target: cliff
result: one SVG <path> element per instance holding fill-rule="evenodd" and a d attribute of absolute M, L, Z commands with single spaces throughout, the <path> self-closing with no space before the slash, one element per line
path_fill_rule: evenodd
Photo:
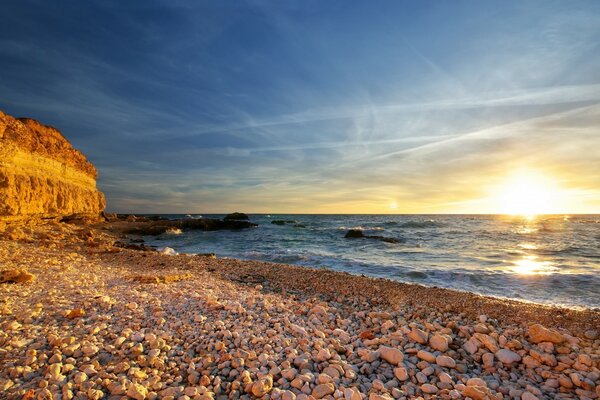
<path fill-rule="evenodd" d="M 97 171 L 81 152 L 75 149 L 62 135 L 57 129 L 42 124 L 32 119 L 17 119 L 0 112 L 0 219 L 4 221 L 37 218 L 54 218 L 76 214 L 91 216 L 97 216 L 105 207 L 104 195 L 96 189 Z"/>

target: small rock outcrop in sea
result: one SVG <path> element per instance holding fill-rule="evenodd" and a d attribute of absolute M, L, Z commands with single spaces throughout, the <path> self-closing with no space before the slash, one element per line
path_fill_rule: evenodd
<path fill-rule="evenodd" d="M 359 229 L 351 229 L 345 234 L 344 238 L 364 238 L 375 239 L 383 241 L 389 243 L 398 243 L 400 242 L 397 238 L 386 237 L 378 235 L 364 235 L 363 231 Z"/>
<path fill-rule="evenodd" d="M 222 219 L 226 221 L 233 220 L 249 220 L 249 218 L 247 214 L 238 212 L 233 212 L 235 213 L 228 214 Z"/>
<path fill-rule="evenodd" d="M 105 206 L 104 196 L 96 187 L 97 171 L 81 152 L 75 149 L 58 130 L 31 119 L 22 118 L 17 119 L 0 112 L 0 220 L 10 221 L 36 218 L 55 218 L 74 215 L 97 217 Z"/>
<path fill-rule="evenodd" d="M 259 225 L 246 220 L 234 219 L 212 219 L 212 218 L 163 220 L 151 220 L 146 217 L 130 215 L 118 215 L 118 221 L 112 223 L 114 228 L 125 234 L 132 235 L 160 235 L 168 232 L 172 232 L 182 230 L 201 230 L 210 231 L 227 229 L 234 230 L 256 227 Z"/>

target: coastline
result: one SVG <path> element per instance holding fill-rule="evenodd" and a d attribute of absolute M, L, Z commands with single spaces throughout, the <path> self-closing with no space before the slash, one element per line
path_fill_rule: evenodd
<path fill-rule="evenodd" d="M 93 399 L 127 394 L 133 398 L 216 398 L 227 395 L 281 399 L 343 397 L 348 400 L 422 397 L 457 398 L 499 398 L 503 396 L 541 399 L 566 394 L 598 398 L 600 311 L 570 309 L 482 296 L 464 292 L 352 275 L 340 272 L 264 262 L 185 255 L 164 255 L 157 252 L 123 249 L 114 245 L 118 238 L 107 224 L 88 226 L 50 223 L 9 233 L 14 240 L 0 240 L 0 258 L 3 270 L 24 268 L 37 278 L 29 284 L 1 284 L 0 346 L 6 365 L 0 372 L 0 389 L 9 398 L 19 398 L 29 393 L 41 396 L 60 394 L 64 398 L 76 397 L 79 393 Z M 550 346 L 548 341 L 534 342 L 530 325 L 539 323 L 562 339 Z M 515 355 L 515 360 L 501 360 L 503 349 Z M 201 328 L 201 337 L 191 333 Z M 162 337 L 164 345 L 155 344 Z"/>

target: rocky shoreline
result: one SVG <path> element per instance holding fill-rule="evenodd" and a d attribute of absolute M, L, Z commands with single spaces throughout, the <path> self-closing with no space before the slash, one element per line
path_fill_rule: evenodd
<path fill-rule="evenodd" d="M 0 398 L 18 399 L 238 399 L 311 400 L 315 399 L 376 400 L 426 398 L 453 399 L 597 399 L 600 395 L 600 313 L 589 310 L 574 310 L 498 299 L 323 270 L 260 262 L 224 259 L 208 255 L 166 255 L 151 251 L 137 251 L 116 246 L 127 223 L 101 223 L 93 226 L 51 222 L 5 230 L 0 241 L 0 273 L 9 282 L 7 271 L 20 271 L 32 275 L 0 286 Z"/>

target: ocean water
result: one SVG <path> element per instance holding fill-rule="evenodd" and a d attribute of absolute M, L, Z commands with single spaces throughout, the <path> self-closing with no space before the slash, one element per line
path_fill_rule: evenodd
<path fill-rule="evenodd" d="M 147 243 L 159 247 L 170 247 L 181 253 L 201 253 L 214 252 L 220 257 L 233 257 L 243 259 L 268 261 L 335 270 L 431 286 L 435 286 L 506 298 L 573 307 L 600 309 L 600 215 L 540 216 L 530 219 L 522 217 L 466 215 L 250 215 L 250 220 L 259 224 L 258 228 L 236 231 L 188 231 L 178 235 L 169 234 L 145 238 Z M 349 239 L 343 237 L 349 229 L 362 229 L 365 235 L 374 235 L 397 239 L 399 243 L 389 243 L 376 239 L 363 238 Z M 271 224 L 274 219 L 292 221 L 283 225 Z M 197 218 L 204 217 L 219 218 L 224 215 L 186 216 Z M 185 215 L 168 215 L 170 219 Z"/>

